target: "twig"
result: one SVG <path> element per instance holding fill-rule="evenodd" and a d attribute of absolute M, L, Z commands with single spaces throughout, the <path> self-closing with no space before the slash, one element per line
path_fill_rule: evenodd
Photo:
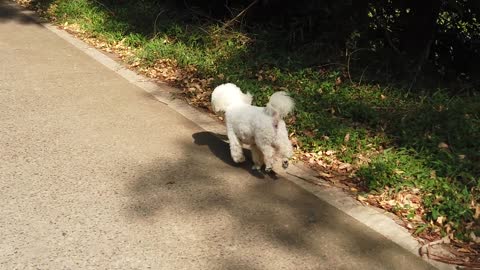
<path fill-rule="evenodd" d="M 249 9 L 257 3 L 258 3 L 259 0 L 255 0 L 251 3 L 243 10 L 236 16 L 227 22 L 220 28 L 215 31 L 216 32 L 223 30 L 226 28 L 240 17 L 244 15 Z"/>
<path fill-rule="evenodd" d="M 393 51 L 399 55 L 401 55 L 401 51 L 395 46 L 390 35 L 390 30 L 388 29 L 387 22 L 383 22 L 383 20 L 377 18 L 375 20 L 380 26 L 384 31 L 385 38 L 390 47 L 394 50 Z M 385 18 L 385 14 L 381 14 L 383 15 L 382 18 Z"/>
<path fill-rule="evenodd" d="M 350 66 L 351 54 L 348 53 L 348 49 L 346 50 L 347 60 L 347 65 L 346 63 L 347 73 L 348 77 L 351 84 L 353 84 L 353 83 L 350 72 Z"/>
<path fill-rule="evenodd" d="M 451 242 L 449 241 L 448 236 L 438 240 L 434 241 L 426 244 L 419 248 L 419 255 L 421 256 L 425 255 L 430 259 L 441 262 L 449 264 L 455 264 L 453 265 L 463 266 L 476 269 L 480 268 L 480 263 L 478 262 L 474 262 L 462 260 L 461 258 L 455 258 L 444 256 L 432 254 L 431 250 L 430 252 L 430 247 L 432 247 L 436 245 L 448 244 Z"/>
<path fill-rule="evenodd" d="M 351 84 L 353 84 L 353 83 L 350 72 L 350 66 L 351 56 L 355 53 L 359 51 L 366 50 L 371 50 L 366 48 L 361 48 L 357 49 L 350 53 L 348 53 L 348 47 L 346 53 L 347 58 L 347 62 L 346 66 L 347 70 L 347 75 Z"/>
<path fill-rule="evenodd" d="M 417 80 L 417 79 L 421 72 L 424 64 L 430 54 L 431 47 L 433 43 L 434 39 L 433 36 L 428 42 L 424 50 L 424 53 L 422 54 L 417 66 L 416 71 L 413 78 L 408 90 L 408 92 L 410 92 Z"/>
<path fill-rule="evenodd" d="M 199 26 L 196 28 L 200 30 L 203 32 L 208 35 L 211 33 L 209 32 L 207 32 L 209 31 Z"/>
<path fill-rule="evenodd" d="M 111 14 L 112 15 L 116 14 L 108 7 L 104 4 L 96 0 L 93 0 L 93 1 L 102 6 L 106 9 L 107 9 Z"/>
<path fill-rule="evenodd" d="M 157 15 L 154 23 L 154 37 L 158 36 L 157 35 L 157 23 L 159 16 L 165 12 L 165 10 L 161 10 Z"/>
<path fill-rule="evenodd" d="M 225 1 L 225 5 L 224 5 L 227 10 L 229 11 L 231 16 L 233 16 L 233 12 L 230 8 L 229 5 L 229 1 L 227 0 Z"/>
<path fill-rule="evenodd" d="M 335 65 L 342 66 L 346 66 L 345 64 L 341 63 L 327 63 L 325 64 L 321 64 L 323 65 L 315 66 L 318 68 L 330 66 Z"/>
<path fill-rule="evenodd" d="M 384 28 L 385 36 L 386 39 L 389 45 L 393 50 L 393 51 L 399 55 L 401 55 L 401 53 L 399 49 L 394 45 L 390 35 L 388 29 Z"/>
<path fill-rule="evenodd" d="M 368 65 L 367 65 L 362 72 L 358 85 L 360 86 L 362 82 L 364 74 L 368 68 L 370 66 Z"/>
<path fill-rule="evenodd" d="M 448 264 L 450 264 L 467 267 L 471 269 L 480 269 L 480 263 L 464 261 L 460 259 L 454 259 L 442 256 L 431 254 L 432 253 L 427 253 L 427 255 L 430 259 Z"/>

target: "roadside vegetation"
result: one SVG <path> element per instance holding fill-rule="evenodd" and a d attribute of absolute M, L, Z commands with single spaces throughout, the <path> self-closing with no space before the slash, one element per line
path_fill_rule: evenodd
<path fill-rule="evenodd" d="M 39 0 L 23 2 L 38 10 L 47 18 L 98 47 L 118 54 L 131 67 L 147 75 L 180 87 L 183 95 L 192 105 L 208 110 L 210 94 L 213 88 L 220 83 L 231 82 L 252 93 L 256 104 L 263 105 L 274 91 L 287 90 L 296 101 L 296 113 L 288 119 L 292 140 L 297 150 L 297 157 L 318 171 L 320 177 L 351 192 L 362 202 L 380 207 L 398 215 L 411 232 L 425 239 L 435 240 L 448 235 L 453 240 L 471 244 L 467 249 L 472 255 L 480 240 L 480 98 L 478 71 L 480 29 L 474 1 L 439 1 L 439 7 L 432 1 L 388 1 L 383 5 L 369 1 L 341 1 L 337 4 L 326 4 L 321 1 L 302 1 L 297 5 L 312 5 L 302 10 L 288 6 L 281 9 L 272 1 L 273 5 L 264 7 L 259 1 L 233 1 L 232 6 L 225 6 L 223 1 L 161 1 L 146 0 L 140 1 Z"/>

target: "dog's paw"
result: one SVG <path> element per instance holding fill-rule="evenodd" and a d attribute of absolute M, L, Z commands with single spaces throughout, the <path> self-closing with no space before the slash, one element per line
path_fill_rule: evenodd
<path fill-rule="evenodd" d="M 252 168 L 252 170 L 257 171 L 259 171 L 261 168 L 261 166 L 255 165 L 253 165 Z"/>
<path fill-rule="evenodd" d="M 269 173 L 273 171 L 273 168 L 271 167 L 266 167 L 265 170 L 266 173 Z"/>
<path fill-rule="evenodd" d="M 240 156 L 242 157 L 238 157 L 234 158 L 234 162 L 237 163 L 241 163 L 245 162 L 246 158 L 245 160 L 245 156 Z"/>
<path fill-rule="evenodd" d="M 289 161 L 287 160 L 283 160 L 282 163 L 282 167 L 285 169 L 287 169 L 289 165 Z"/>

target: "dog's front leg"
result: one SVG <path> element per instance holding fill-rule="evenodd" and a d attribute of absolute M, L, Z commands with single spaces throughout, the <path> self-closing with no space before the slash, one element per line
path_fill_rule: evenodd
<path fill-rule="evenodd" d="M 284 169 L 288 168 L 289 163 L 289 159 L 292 157 L 293 153 L 293 148 L 291 143 L 288 137 L 288 132 L 284 121 L 280 121 L 278 127 L 277 136 L 277 140 L 275 141 L 275 145 L 278 150 L 279 155 L 282 159 L 282 166 Z"/>
<path fill-rule="evenodd" d="M 240 163 L 245 161 L 245 157 L 243 151 L 242 146 L 240 142 L 232 129 L 227 126 L 227 134 L 229 141 L 231 156 L 234 162 L 236 163 Z"/>
<path fill-rule="evenodd" d="M 289 165 L 289 160 L 292 156 L 293 154 L 293 150 L 290 142 L 287 137 L 287 139 L 282 141 L 282 143 L 278 144 L 278 153 L 279 155 L 282 159 L 282 167 L 285 169 L 287 169 Z"/>

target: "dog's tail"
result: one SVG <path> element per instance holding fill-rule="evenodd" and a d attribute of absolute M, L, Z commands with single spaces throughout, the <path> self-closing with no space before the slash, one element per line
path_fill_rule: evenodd
<path fill-rule="evenodd" d="M 217 113 L 221 112 L 225 112 L 230 106 L 235 105 L 245 104 L 250 105 L 252 102 L 252 96 L 250 93 L 244 94 L 235 84 L 227 83 L 217 86 L 214 90 L 211 97 L 211 102 L 213 110 Z"/>
<path fill-rule="evenodd" d="M 270 97 L 269 101 L 266 106 L 266 113 L 274 117 L 275 118 L 282 119 L 287 115 L 293 111 L 294 107 L 294 101 L 287 93 L 283 91 L 280 91 L 275 93 Z"/>

